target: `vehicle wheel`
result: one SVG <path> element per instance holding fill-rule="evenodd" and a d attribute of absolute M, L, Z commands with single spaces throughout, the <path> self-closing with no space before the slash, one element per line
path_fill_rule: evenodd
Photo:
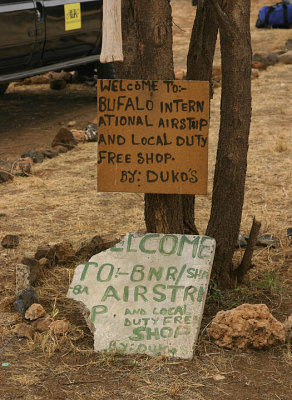
<path fill-rule="evenodd" d="M 9 85 L 10 84 L 0 84 L 0 96 L 4 94 Z"/>

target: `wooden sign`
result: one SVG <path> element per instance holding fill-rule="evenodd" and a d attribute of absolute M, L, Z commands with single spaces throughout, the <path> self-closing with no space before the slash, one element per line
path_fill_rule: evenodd
<path fill-rule="evenodd" d="M 207 194 L 209 105 L 209 82 L 191 81 L 183 81 L 99 80 L 98 85 L 98 190 L 105 192 L 127 192 L 181 194 Z"/>

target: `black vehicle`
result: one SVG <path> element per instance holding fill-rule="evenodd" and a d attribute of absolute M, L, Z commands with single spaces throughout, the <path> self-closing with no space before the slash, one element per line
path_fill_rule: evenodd
<path fill-rule="evenodd" d="M 74 67 L 98 62 L 101 49 L 102 33 L 102 10 L 103 0 L 64 0 L 0 0 L 0 94 L 5 92 L 9 82 L 50 71 L 77 69 Z"/>

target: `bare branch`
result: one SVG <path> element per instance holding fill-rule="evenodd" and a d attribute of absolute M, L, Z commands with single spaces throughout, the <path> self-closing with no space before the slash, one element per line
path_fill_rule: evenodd
<path fill-rule="evenodd" d="M 243 257 L 241 263 L 238 267 L 235 272 L 237 276 L 237 279 L 238 283 L 241 283 L 245 275 L 250 267 L 253 253 L 255 245 L 256 245 L 257 241 L 258 234 L 261 226 L 261 222 L 257 221 L 254 217 L 252 226 L 249 237 L 248 243 Z"/>

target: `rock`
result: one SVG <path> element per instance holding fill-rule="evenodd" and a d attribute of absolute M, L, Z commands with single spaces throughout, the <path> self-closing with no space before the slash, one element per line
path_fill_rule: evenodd
<path fill-rule="evenodd" d="M 33 159 L 30 157 L 24 157 L 26 158 L 21 158 L 15 162 L 17 163 L 14 164 L 13 171 L 12 169 L 13 174 L 17 174 L 22 176 L 26 176 L 31 173 L 31 171 L 33 164 Z"/>
<path fill-rule="evenodd" d="M 63 335 L 69 330 L 70 326 L 69 322 L 65 320 L 55 320 L 57 321 L 53 321 L 49 326 L 49 329 L 56 335 Z"/>
<path fill-rule="evenodd" d="M 32 83 L 32 78 L 30 77 L 22 79 L 21 79 L 15 82 L 14 85 L 15 86 L 24 86 L 31 85 Z"/>
<path fill-rule="evenodd" d="M 52 245 L 55 257 L 55 260 L 57 264 L 64 264 L 73 261 L 75 256 L 75 251 L 73 248 L 72 244 L 68 242 L 63 242 Z"/>
<path fill-rule="evenodd" d="M 42 152 L 44 156 L 45 157 L 50 159 L 55 158 L 59 153 L 57 148 L 56 150 L 56 147 L 52 149 L 47 149 Z"/>
<path fill-rule="evenodd" d="M 12 249 L 18 247 L 19 243 L 19 236 L 17 235 L 9 234 L 5 236 L 4 236 L 1 242 L 2 247 Z"/>
<path fill-rule="evenodd" d="M 221 66 L 213 66 L 212 73 L 212 78 L 215 79 L 213 78 L 218 78 L 220 81 L 222 77 L 222 71 Z"/>
<path fill-rule="evenodd" d="M 251 74 L 251 79 L 255 79 L 259 77 L 259 74 L 257 70 L 256 69 L 252 69 Z"/>
<path fill-rule="evenodd" d="M 62 264 L 73 261 L 75 256 L 75 251 L 71 243 L 67 242 L 60 242 L 62 243 L 50 244 L 45 244 L 38 246 L 37 250 L 35 254 L 35 259 L 40 260 L 43 258 L 46 258 L 50 264 L 49 268 L 57 264 Z M 42 263 L 48 264 L 44 260 Z"/>
<path fill-rule="evenodd" d="M 30 78 L 31 82 L 31 84 L 49 84 L 51 79 L 51 75 L 50 73 L 46 73 L 46 74 L 35 76 L 34 76 Z"/>
<path fill-rule="evenodd" d="M 259 349 L 266 348 L 278 343 L 283 343 L 285 339 L 285 332 L 284 325 L 278 321 L 271 315 L 267 306 L 263 304 L 244 304 L 231 310 L 218 312 L 207 331 L 208 335 L 213 338 L 213 339 L 218 346 L 230 349 L 235 349 L 235 348 L 243 350 L 248 348 Z"/>
<path fill-rule="evenodd" d="M 35 254 L 34 257 L 36 260 L 40 260 L 44 258 L 48 259 L 50 261 L 51 265 L 54 265 L 55 263 L 55 253 L 53 248 L 48 244 L 42 244 L 38 246 Z"/>
<path fill-rule="evenodd" d="M 283 54 L 278 57 L 279 59 L 279 63 L 288 64 L 292 64 L 292 50 L 291 50 L 287 51 L 287 52 Z"/>
<path fill-rule="evenodd" d="M 274 237 L 273 235 L 268 234 L 258 235 L 256 246 L 270 247 L 275 248 L 279 246 L 280 244 L 279 240 Z"/>
<path fill-rule="evenodd" d="M 69 121 L 67 125 L 69 127 L 74 127 L 76 125 L 76 121 L 74 119 L 73 121 Z"/>
<path fill-rule="evenodd" d="M 285 44 L 286 49 L 291 50 L 292 50 L 292 39 L 288 39 Z"/>
<path fill-rule="evenodd" d="M 50 328 L 50 324 L 54 321 L 48 316 L 44 316 L 32 322 L 31 325 L 34 329 L 40 332 L 44 332 L 49 330 Z"/>
<path fill-rule="evenodd" d="M 15 86 L 22 86 L 34 84 L 37 85 L 45 84 L 49 84 L 51 79 L 52 79 L 52 73 L 46 73 L 46 74 L 34 76 L 29 78 L 26 78 L 20 81 L 16 82 L 15 81 Z"/>
<path fill-rule="evenodd" d="M 287 236 L 289 240 L 292 240 L 292 228 L 291 227 L 287 229 Z"/>
<path fill-rule="evenodd" d="M 265 63 L 261 62 L 259 62 L 253 61 L 252 63 L 252 67 L 253 69 L 264 70 L 268 67 L 267 66 Z"/>
<path fill-rule="evenodd" d="M 246 247 L 247 245 L 247 241 L 245 237 L 240 233 L 239 233 L 237 242 L 237 246 L 235 247 Z"/>
<path fill-rule="evenodd" d="M 42 305 L 38 303 L 34 303 L 26 310 L 25 315 L 25 319 L 28 319 L 32 321 L 36 320 L 41 317 L 43 317 L 46 313 L 46 312 Z"/>
<path fill-rule="evenodd" d="M 285 331 L 285 337 L 287 342 L 291 341 L 292 335 L 292 314 L 290 314 L 289 318 L 288 316 L 284 323 Z"/>
<path fill-rule="evenodd" d="M 113 246 L 120 241 L 120 238 L 114 238 L 111 236 L 103 236 L 95 235 L 91 240 L 85 241 L 82 243 L 76 253 L 76 257 L 82 259 L 86 259 L 92 257 L 92 256 L 101 252 Z"/>
<path fill-rule="evenodd" d="M 0 160 L 0 170 L 5 172 L 9 172 L 10 173 L 13 167 L 13 164 L 15 164 L 11 161 L 6 161 Z"/>
<path fill-rule="evenodd" d="M 212 73 L 212 84 L 214 88 L 220 87 L 221 85 L 222 77 L 222 73 L 221 66 L 213 66 Z"/>
<path fill-rule="evenodd" d="M 28 266 L 29 268 L 29 276 L 30 284 L 32 284 L 39 278 L 43 271 L 38 260 L 34 258 L 24 257 L 22 260 L 22 264 Z"/>
<path fill-rule="evenodd" d="M 27 289 L 30 289 L 31 285 L 30 278 L 30 267 L 26 265 L 21 264 L 17 264 L 16 267 L 16 293 L 20 292 Z"/>
<path fill-rule="evenodd" d="M 83 143 L 88 141 L 88 137 L 83 130 L 80 130 L 72 129 L 72 133 L 76 142 L 81 142 Z"/>
<path fill-rule="evenodd" d="M 68 152 L 68 148 L 62 145 L 57 145 L 59 146 L 55 146 L 53 149 L 57 151 L 58 154 L 66 153 Z"/>
<path fill-rule="evenodd" d="M 184 80 L 186 77 L 186 71 L 182 69 L 177 69 L 174 71 L 175 77 L 175 79 L 178 80 Z"/>
<path fill-rule="evenodd" d="M 88 141 L 91 142 L 97 142 L 97 124 L 91 123 L 89 124 L 88 124 L 84 131 L 88 138 Z"/>
<path fill-rule="evenodd" d="M 53 147 L 61 145 L 69 145 L 74 147 L 77 143 L 72 133 L 69 129 L 63 127 L 59 129 L 59 130 L 52 142 L 51 146 Z"/>
<path fill-rule="evenodd" d="M 3 213 L 0 213 L 0 218 L 3 218 L 7 217 L 7 214 Z"/>
<path fill-rule="evenodd" d="M 14 85 L 15 87 L 20 86 L 30 85 L 31 83 L 31 78 L 27 78 L 19 80 L 15 82 L 14 81 Z"/>
<path fill-rule="evenodd" d="M 67 83 L 71 83 L 72 81 L 72 74 L 70 72 L 66 71 L 62 71 L 61 74 L 62 79 L 64 79 Z"/>
<path fill-rule="evenodd" d="M 4 297 L 0 302 L 0 311 L 6 311 L 10 309 L 13 305 L 14 300 L 14 296 L 6 296 L 8 297 Z"/>
<path fill-rule="evenodd" d="M 35 329 L 31 326 L 25 323 L 20 323 L 15 326 L 14 331 L 18 337 L 25 337 L 31 340 L 35 339 L 34 338 L 35 333 Z"/>
<path fill-rule="evenodd" d="M 17 295 L 14 302 L 14 306 L 17 311 L 20 312 L 24 319 L 26 310 L 33 304 L 35 303 L 39 303 L 39 301 L 36 292 L 31 288 L 20 291 Z"/>
<path fill-rule="evenodd" d="M 42 269 L 48 269 L 52 267 L 52 262 L 47 258 L 44 257 L 39 260 L 39 264 Z"/>
<path fill-rule="evenodd" d="M 69 83 L 70 82 L 72 81 L 72 74 L 70 72 L 64 71 L 60 71 L 62 72 L 51 72 L 50 75 L 50 80 L 64 80 Z"/>
<path fill-rule="evenodd" d="M 50 81 L 50 88 L 53 90 L 60 90 L 64 89 L 67 85 L 67 82 L 63 79 L 54 79 Z"/>
<path fill-rule="evenodd" d="M 212 81 L 212 84 L 213 88 L 219 88 L 221 86 L 221 82 Z"/>
<path fill-rule="evenodd" d="M 3 183 L 11 181 L 15 178 L 14 177 L 11 173 L 6 171 L 0 170 L 0 184 Z"/>
<path fill-rule="evenodd" d="M 263 63 L 267 66 L 274 65 L 278 62 L 278 58 L 277 54 L 269 52 L 260 52 L 262 53 L 257 53 L 253 54 L 252 60 L 255 62 L 258 62 Z"/>
<path fill-rule="evenodd" d="M 27 152 L 22 154 L 21 157 L 22 158 L 30 158 L 32 159 L 34 163 L 42 163 L 44 159 L 44 157 L 43 152 L 38 150 L 32 149 Z"/>

